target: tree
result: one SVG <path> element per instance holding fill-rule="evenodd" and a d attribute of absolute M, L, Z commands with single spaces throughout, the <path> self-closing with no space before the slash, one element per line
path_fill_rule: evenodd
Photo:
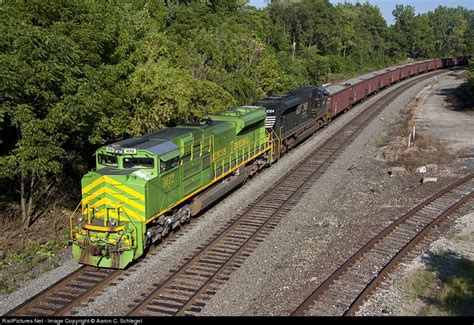
<path fill-rule="evenodd" d="M 9 179 L 15 184 L 14 189 L 18 194 L 21 218 L 25 229 L 45 209 L 47 198 L 66 164 L 75 151 L 87 153 L 94 150 L 90 144 L 101 144 L 112 139 L 122 137 L 126 134 L 127 117 L 132 108 L 127 85 L 127 77 L 132 72 L 136 62 L 143 58 L 136 52 L 148 28 L 161 28 L 160 6 L 145 1 L 141 4 L 123 2 L 118 6 L 112 3 L 92 2 L 80 2 L 65 0 L 58 2 L 28 1 L 5 2 L 1 7 L 0 14 L 4 23 L 1 27 L 0 44 L 1 98 L 0 107 L 7 125 L 1 140 L 6 140 L 0 158 L 1 179 Z M 10 193 L 16 198 L 16 193 Z"/>
<path fill-rule="evenodd" d="M 474 63 L 472 62 L 469 63 L 469 68 L 467 77 L 466 82 L 467 80 L 467 86 L 468 92 L 471 97 L 472 101 L 474 101 Z"/>
<path fill-rule="evenodd" d="M 5 0 L 0 7 L 0 170 L 0 178 L 7 200 L 17 203 L 24 226 L 28 227 L 55 198 L 62 197 L 54 191 L 61 190 L 76 199 L 80 196 L 79 177 L 94 165 L 93 153 L 97 147 L 130 136 L 155 131 L 160 128 L 198 119 L 204 115 L 236 105 L 248 104 L 271 93 L 282 92 L 307 84 L 318 84 L 387 65 L 407 55 L 415 58 L 456 54 L 474 49 L 474 15 L 472 10 L 440 7 L 431 13 L 416 15 L 412 6 L 397 6 L 394 12 L 396 22 L 392 29 L 387 26 L 378 7 L 365 3 L 331 5 L 330 0 L 298 0 L 272 1 L 264 11 L 253 8 L 244 0 L 171 0 L 75 1 Z M 72 178 L 78 190 L 71 190 L 63 185 Z"/>
<path fill-rule="evenodd" d="M 428 13 L 430 20 L 431 26 L 436 36 L 435 47 L 435 51 L 441 56 L 455 55 L 463 53 L 466 49 L 466 45 L 464 42 L 464 36 L 468 27 L 468 23 L 461 8 L 448 8 L 441 5 L 432 12 Z"/>

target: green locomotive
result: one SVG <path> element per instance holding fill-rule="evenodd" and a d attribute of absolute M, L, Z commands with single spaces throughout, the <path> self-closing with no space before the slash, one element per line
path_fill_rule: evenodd
<path fill-rule="evenodd" d="M 124 268 L 132 261 L 143 255 L 146 247 L 160 240 L 172 229 L 177 227 L 207 207 L 213 202 L 243 182 L 249 176 L 273 160 L 274 140 L 272 134 L 265 130 L 266 108 L 255 106 L 244 106 L 206 117 L 198 124 L 169 128 L 138 138 L 127 139 L 99 148 L 96 153 L 96 170 L 88 173 L 82 178 L 82 190 L 81 213 L 70 220 L 73 256 L 79 263 L 108 268 Z"/>

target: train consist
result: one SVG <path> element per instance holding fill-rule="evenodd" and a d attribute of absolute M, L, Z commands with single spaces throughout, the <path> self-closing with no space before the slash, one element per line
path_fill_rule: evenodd
<path fill-rule="evenodd" d="M 283 96 L 267 97 L 248 106 L 240 107 L 208 116 L 197 123 L 168 128 L 137 138 L 127 139 L 99 148 L 96 153 L 96 169 L 86 174 L 82 180 L 81 214 L 71 216 L 70 223 L 73 256 L 78 262 L 99 267 L 122 269 L 145 253 L 146 249 L 166 236 L 169 231 L 181 225 L 242 183 L 260 169 L 277 161 L 284 153 L 328 123 L 335 117 L 376 92 L 404 79 L 429 71 L 466 63 L 464 56 L 444 59 L 430 60 L 402 65 L 368 73 L 352 79 L 325 87 L 307 86 L 296 89 Z"/>

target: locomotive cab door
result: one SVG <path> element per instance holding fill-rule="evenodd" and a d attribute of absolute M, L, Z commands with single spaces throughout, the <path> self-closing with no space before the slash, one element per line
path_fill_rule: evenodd
<path fill-rule="evenodd" d="M 179 199 L 181 194 L 179 188 L 181 183 L 180 170 L 180 162 L 179 151 L 174 151 L 159 157 L 159 175 L 161 182 L 161 187 L 164 193 L 163 202 L 165 206 L 175 202 Z"/>

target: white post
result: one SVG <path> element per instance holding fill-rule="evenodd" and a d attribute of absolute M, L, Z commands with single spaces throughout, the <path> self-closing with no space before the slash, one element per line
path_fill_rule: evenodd
<path fill-rule="evenodd" d="M 292 60 L 294 60 L 295 56 L 296 44 L 295 40 L 292 45 Z"/>
<path fill-rule="evenodd" d="M 415 139 L 416 129 L 416 125 L 414 122 L 412 130 L 412 135 L 414 141 Z"/>
<path fill-rule="evenodd" d="M 411 132 L 408 136 L 408 147 L 410 147 L 411 143 Z"/>

